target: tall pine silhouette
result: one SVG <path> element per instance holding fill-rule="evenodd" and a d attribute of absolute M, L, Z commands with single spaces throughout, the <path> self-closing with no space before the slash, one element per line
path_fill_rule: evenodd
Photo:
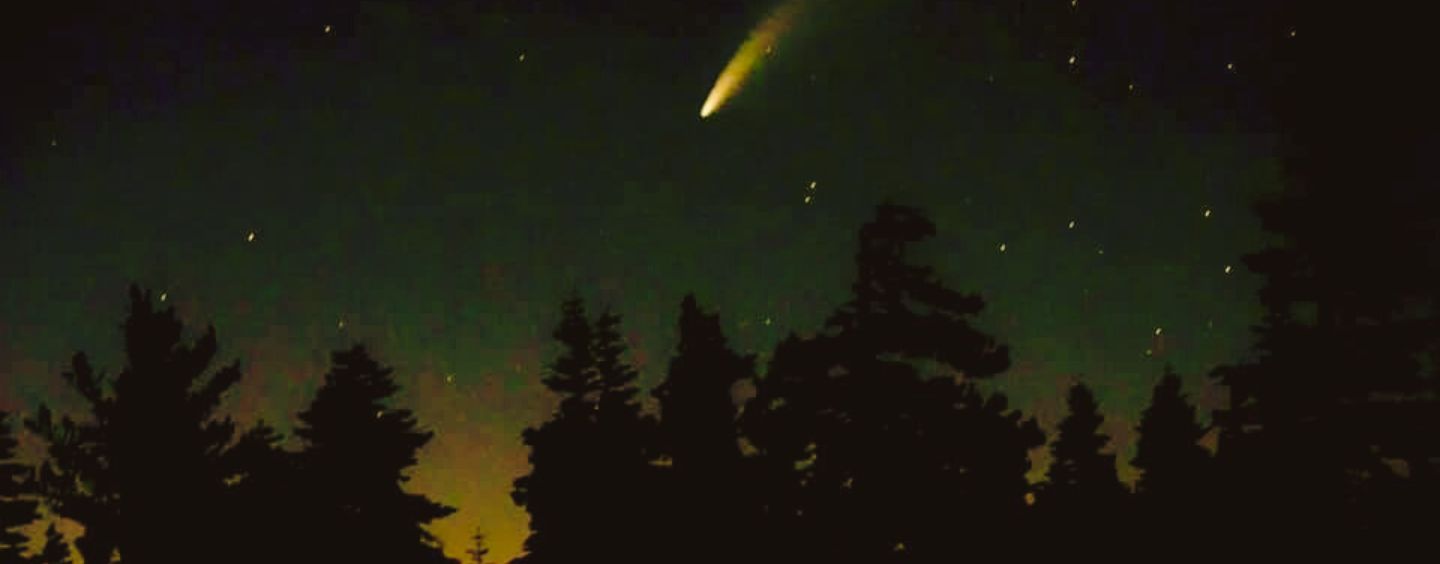
<path fill-rule="evenodd" d="M 16 460 L 18 443 L 12 433 L 8 413 L 0 410 L 0 563 L 6 564 L 24 562 L 22 555 L 26 550 L 28 538 L 19 528 L 27 525 L 37 518 L 37 503 L 31 499 L 26 499 L 31 493 L 28 484 L 30 467 Z"/>
<path fill-rule="evenodd" d="M 757 448 L 767 552 L 777 561 L 834 559 L 871 562 L 954 559 L 975 545 L 962 538 L 987 537 L 986 548 L 998 551 L 1023 531 L 1018 527 L 1027 490 L 1028 450 L 1044 442 L 1037 426 L 1009 409 L 1003 396 L 984 397 L 972 384 L 1001 372 L 1009 366 L 1008 350 L 968 324 L 984 305 L 982 299 L 947 288 L 931 268 L 910 263 L 909 247 L 934 235 L 935 226 L 915 208 L 882 203 L 873 220 L 860 228 L 852 298 L 828 319 L 822 333 L 806 339 L 793 335 L 781 342 L 742 417 L 743 434 Z"/>
<path fill-rule="evenodd" d="M 1036 505 L 1047 525 L 1055 549 L 1073 553 L 1095 555 L 1105 546 L 1107 532 L 1125 529 L 1120 519 L 1128 513 L 1126 487 L 1118 480 L 1115 455 L 1103 452 L 1111 438 L 1100 430 L 1104 420 L 1092 391 L 1082 383 L 1076 383 L 1070 389 L 1067 397 L 1068 415 L 1059 423 L 1056 435 L 1050 446 L 1051 462 L 1037 499 Z"/>
<path fill-rule="evenodd" d="M 211 554 L 225 530 L 201 516 L 224 514 L 230 454 L 236 425 L 228 418 L 215 415 L 224 394 L 241 378 L 237 362 L 209 371 L 218 348 L 213 326 L 191 343 L 184 342 L 184 327 L 172 308 L 156 309 L 150 293 L 131 286 L 128 315 L 123 326 L 125 366 L 113 379 L 95 371 L 84 353 L 76 354 L 64 379 L 87 403 L 89 413 L 82 420 L 64 416 L 57 420 L 44 405 L 27 426 L 47 441 L 48 459 L 39 470 L 37 482 L 45 503 L 55 514 L 80 522 L 85 532 L 75 543 L 87 563 L 107 563 L 117 551 L 130 563 L 189 561 Z"/>
<path fill-rule="evenodd" d="M 1216 477 L 1213 473 L 1211 454 L 1199 443 L 1208 430 L 1196 420 L 1196 410 L 1182 392 L 1182 381 L 1168 364 L 1161 379 L 1154 389 L 1150 405 L 1142 414 L 1137 430 L 1136 454 L 1131 463 L 1140 473 L 1135 487 L 1142 518 L 1136 534 L 1161 546 L 1195 538 L 1207 527 L 1213 496 L 1211 488 Z"/>
<path fill-rule="evenodd" d="M 553 334 L 562 348 L 542 382 L 561 398 L 552 419 L 523 433 L 524 441 L 530 448 L 531 473 L 516 480 L 511 498 L 529 512 L 531 531 L 518 562 L 530 564 L 566 563 L 590 559 L 637 562 L 655 559 L 639 541 L 640 531 L 653 530 L 656 514 L 653 422 L 641 416 L 635 384 L 637 373 L 624 359 L 626 348 L 619 332 L 620 317 L 607 311 L 594 320 L 588 318 L 582 301 L 573 295 L 562 303 L 562 318 Z"/>
<path fill-rule="evenodd" d="M 318 519 L 310 531 L 325 561 L 421 564 L 454 562 L 444 555 L 437 540 L 423 527 L 455 510 L 404 489 L 408 469 L 417 464 L 417 453 L 434 435 L 421 429 L 410 410 L 389 406 L 389 400 L 399 390 L 390 368 L 380 365 L 363 346 L 332 352 L 332 365 L 310 405 L 298 415 L 300 423 L 295 431 L 305 444 L 300 455 L 308 495 L 304 498 L 309 511 Z"/>
<path fill-rule="evenodd" d="M 659 453 L 670 461 L 662 482 L 668 490 L 664 497 L 666 518 L 650 537 L 652 542 L 667 546 L 671 561 L 712 562 L 738 562 L 758 547 L 753 545 L 754 520 L 746 497 L 753 494 L 745 478 L 748 471 L 739 446 L 737 425 L 738 407 L 732 392 L 737 384 L 754 378 L 754 357 L 733 352 L 727 344 L 718 315 L 703 312 L 692 294 L 682 300 L 679 322 L 679 341 L 665 380 L 652 391 L 660 406 Z"/>

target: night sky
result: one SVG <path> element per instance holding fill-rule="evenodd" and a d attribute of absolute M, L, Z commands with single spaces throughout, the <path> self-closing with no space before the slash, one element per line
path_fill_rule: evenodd
<path fill-rule="evenodd" d="M 658 382 L 673 344 L 678 305 L 687 291 L 718 312 L 737 347 L 763 355 L 785 333 L 813 331 L 848 294 L 856 230 L 886 198 L 931 213 L 940 234 L 918 250 L 954 288 L 981 293 L 989 303 L 978 324 L 1012 346 L 1015 365 L 995 383 L 1048 427 L 1063 415 L 1063 390 L 1078 376 L 1095 388 L 1122 459 L 1128 459 L 1133 425 L 1165 363 L 1173 363 L 1204 407 L 1219 401 L 1202 374 L 1243 354 L 1259 312 L 1254 278 L 1238 259 L 1267 243 L 1250 203 L 1282 187 L 1274 130 L 1235 96 L 1178 95 L 1151 60 L 1122 57 L 1091 37 L 1068 42 L 1075 60 L 1023 38 L 1045 31 L 977 5 L 814 0 L 804 3 L 741 91 L 703 121 L 699 106 L 736 49 L 778 3 L 712 3 L 662 11 L 585 9 L 513 3 L 407 8 L 398 2 L 295 10 L 251 7 L 243 19 L 220 11 L 156 17 L 53 14 L 54 33 L 41 45 L 76 44 L 58 64 L 32 53 L 43 77 L 18 88 L 34 104 L 9 107 L 0 213 L 0 409 L 30 412 L 42 401 L 70 410 L 80 403 L 58 376 L 71 353 L 84 349 L 112 372 L 120 366 L 118 327 L 130 281 L 151 288 L 195 326 L 216 325 L 224 358 L 240 358 L 246 376 L 226 406 L 237 418 L 289 424 L 317 387 L 330 351 L 360 339 L 396 370 L 405 403 L 437 434 L 413 475 L 412 488 L 461 510 L 433 528 L 456 557 L 478 526 L 502 559 L 516 555 L 526 532 L 525 514 L 508 499 L 512 479 L 527 471 L 520 431 L 547 418 L 554 400 L 539 384 L 561 298 L 571 289 L 620 313 L 645 384 Z M 1209 52 L 1173 64 L 1192 67 L 1193 83 L 1262 81 L 1253 52 Z M 1311 37 L 1311 30 L 1275 18 L 1246 22 L 1246 31 L 1276 39 L 1267 54 Z"/>

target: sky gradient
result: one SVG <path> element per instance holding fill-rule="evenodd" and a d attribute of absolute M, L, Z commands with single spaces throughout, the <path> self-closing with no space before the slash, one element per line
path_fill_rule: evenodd
<path fill-rule="evenodd" d="M 511 480 L 527 471 L 520 431 L 545 419 L 554 401 L 539 384 L 561 298 L 571 289 L 618 312 L 647 387 L 663 375 L 683 294 L 694 291 L 704 306 L 718 311 L 736 347 L 763 355 L 785 333 L 813 331 L 848 294 L 856 230 L 885 198 L 919 207 L 932 215 L 940 235 L 917 250 L 956 289 L 980 292 L 989 303 L 978 324 L 1012 346 L 1014 365 L 996 384 L 1049 427 L 1063 414 L 1063 391 L 1077 375 L 1093 386 L 1125 460 L 1133 426 L 1166 362 L 1173 363 L 1205 406 L 1217 401 L 1200 376 L 1244 353 L 1257 312 L 1254 280 L 1238 260 L 1265 243 L 1249 202 L 1280 185 L 1269 136 L 1221 119 L 1200 130 L 1139 89 L 1119 101 L 1099 98 L 1052 65 L 1024 57 L 1006 29 L 980 8 L 946 37 L 918 32 L 919 12 L 858 1 L 808 5 L 747 87 L 704 121 L 696 115 L 716 76 L 769 6 L 717 21 L 700 35 L 648 34 L 611 22 L 471 9 L 437 15 L 377 4 L 288 51 L 212 57 L 176 76 L 173 96 L 140 103 L 114 96 L 103 82 L 75 89 L 72 102 L 27 140 L 0 196 L 0 408 L 30 413 L 41 401 L 70 410 L 79 405 L 58 376 L 71 353 L 82 349 L 116 372 L 125 288 L 132 280 L 163 294 L 193 326 L 216 325 L 223 359 L 240 358 L 246 376 L 224 408 L 246 422 L 262 418 L 287 428 L 319 383 L 330 351 L 360 339 L 396 370 L 401 397 L 434 432 L 411 486 L 461 510 L 433 528 L 456 557 L 478 526 L 503 560 L 515 555 L 525 534 L 525 515 L 508 498 Z"/>

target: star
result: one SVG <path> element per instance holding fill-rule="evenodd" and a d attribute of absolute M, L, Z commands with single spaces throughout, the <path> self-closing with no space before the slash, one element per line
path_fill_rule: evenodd
<path fill-rule="evenodd" d="M 324 33 L 329 34 L 332 30 L 332 26 L 328 24 L 326 25 L 325 25 L 323 29 Z"/>
<path fill-rule="evenodd" d="M 256 239 L 256 235 L 254 231 L 250 231 L 249 233 L 248 231 L 246 238 L 246 242 L 252 242 Z"/>
<path fill-rule="evenodd" d="M 526 54 L 522 52 L 522 53 L 519 54 L 518 59 L 519 62 L 524 62 L 526 57 Z"/>
<path fill-rule="evenodd" d="M 346 324 L 345 323 L 344 319 L 339 319 L 337 323 L 337 329 L 342 330 L 344 329 Z"/>
<path fill-rule="evenodd" d="M 1212 215 L 1212 210 L 1208 207 L 1203 209 L 1202 214 L 1203 218 L 1208 218 Z"/>
<path fill-rule="evenodd" d="M 1225 68 L 1229 71 L 1234 71 L 1235 67 L 1236 66 L 1232 63 L 1227 63 Z"/>
<path fill-rule="evenodd" d="M 1074 229 L 1076 226 L 1076 221 L 1072 220 L 1068 222 L 1067 228 L 1070 229 Z"/>
<path fill-rule="evenodd" d="M 1077 61 L 1077 57 L 1075 55 L 1071 55 L 1068 60 L 1068 64 L 1073 65 L 1075 65 Z"/>
<path fill-rule="evenodd" d="M 1159 336 L 1162 334 L 1163 330 L 1162 328 L 1158 327 L 1154 329 L 1154 335 Z"/>
<path fill-rule="evenodd" d="M 1000 243 L 998 247 L 999 251 L 999 252 L 1004 253 L 1007 249 L 1007 245 L 1004 243 Z"/>
<path fill-rule="evenodd" d="M 809 195 L 805 195 L 807 196 L 804 196 L 803 201 L 805 204 L 809 204 L 813 202 L 813 196 Z"/>
<path fill-rule="evenodd" d="M 1297 35 L 1297 30 L 1292 28 L 1287 35 L 1291 38 L 1295 38 Z"/>
<path fill-rule="evenodd" d="M 454 381 L 454 375 L 452 374 L 447 374 L 445 377 L 447 383 L 453 383 Z"/>
<path fill-rule="evenodd" d="M 166 301 L 168 297 L 168 293 L 162 292 L 159 297 L 160 302 L 164 302 Z"/>
<path fill-rule="evenodd" d="M 1226 265 L 1223 270 L 1225 274 L 1229 274 L 1232 272 L 1232 268 L 1230 265 Z"/>
<path fill-rule="evenodd" d="M 768 317 L 767 317 L 763 320 L 764 325 L 768 326 L 772 324 L 772 318 Z"/>

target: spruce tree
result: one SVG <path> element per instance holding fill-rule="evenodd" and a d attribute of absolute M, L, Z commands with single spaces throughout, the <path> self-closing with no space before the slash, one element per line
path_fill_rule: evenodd
<path fill-rule="evenodd" d="M 205 516 L 225 513 L 226 459 L 234 437 L 235 423 L 216 413 L 224 394 L 240 380 L 238 362 L 209 371 L 218 348 L 213 326 L 189 344 L 184 341 L 184 326 L 172 308 L 156 309 L 150 293 L 132 285 L 128 315 L 123 326 L 125 365 L 113 379 L 95 371 L 83 353 L 77 353 L 64 377 L 86 402 L 89 412 L 84 419 L 55 418 L 45 405 L 26 426 L 47 441 L 48 459 L 39 470 L 37 483 L 45 503 L 55 514 L 79 522 L 85 531 L 75 544 L 87 562 L 104 563 L 118 552 L 125 560 L 144 562 L 188 561 L 211 552 L 224 530 Z"/>
<path fill-rule="evenodd" d="M 1050 447 L 1051 461 L 1036 504 L 1047 520 L 1050 534 L 1062 540 L 1055 547 L 1083 554 L 1096 554 L 1098 537 L 1104 534 L 1102 527 L 1123 527 L 1119 518 L 1126 514 L 1126 487 L 1118 480 L 1115 455 L 1103 452 L 1111 438 L 1100 431 L 1104 419 L 1092 392 L 1081 382 L 1071 387 L 1067 397 L 1068 415 L 1059 423 L 1056 436 Z"/>
<path fill-rule="evenodd" d="M 486 557 L 489 552 L 484 533 L 477 530 L 472 537 L 472 547 L 466 551 L 469 558 L 468 564 L 487 564 Z"/>
<path fill-rule="evenodd" d="M 984 306 L 981 297 L 950 290 L 930 267 L 912 263 L 909 247 L 934 235 L 936 227 L 917 209 L 885 203 L 876 209 L 875 219 L 860 228 L 852 297 L 829 318 L 819 335 L 803 338 L 793 334 L 779 344 L 741 419 L 745 438 L 757 449 L 758 478 L 767 548 L 781 560 L 835 559 L 878 562 L 901 558 L 938 560 L 977 556 L 964 551 L 977 546 L 958 540 L 957 531 L 990 539 L 986 546 L 999 548 L 1023 532 L 1018 521 L 1023 510 L 1029 449 L 1044 442 L 1038 428 L 1011 412 L 999 394 L 987 399 L 971 385 L 1009 367 L 1008 349 L 969 324 Z"/>
<path fill-rule="evenodd" d="M 1212 511 L 1215 507 L 1212 487 L 1217 477 L 1213 472 L 1211 453 L 1198 443 L 1208 430 L 1196 420 L 1196 411 L 1182 392 L 1180 378 L 1168 364 L 1159 383 L 1155 386 L 1150 404 L 1143 412 L 1137 430 L 1136 454 L 1131 463 L 1140 473 L 1136 485 L 1138 520 L 1134 535 L 1158 548 L 1180 542 L 1204 529 L 1212 518 Z"/>
<path fill-rule="evenodd" d="M 37 518 L 37 503 L 28 497 L 32 493 L 27 483 L 31 468 L 16 459 L 18 443 L 11 430 L 8 413 L 0 410 L 0 563 L 7 564 L 25 562 L 23 556 L 29 538 L 19 529 L 29 524 Z"/>
<path fill-rule="evenodd" d="M 308 494 L 304 499 L 318 519 L 312 531 L 326 560 L 345 562 L 448 563 L 438 542 L 423 526 L 454 512 L 451 508 L 404 489 L 408 469 L 417 464 L 417 453 L 434 435 L 421 429 L 411 410 L 389 406 L 389 399 L 400 389 L 392 377 L 392 369 L 379 364 L 362 345 L 332 353 L 332 365 L 310 405 L 298 415 L 300 423 L 294 432 L 304 443 L 299 457 Z"/>
<path fill-rule="evenodd" d="M 572 562 L 589 559 L 648 561 L 655 557 L 633 541 L 636 530 L 652 530 L 656 516 L 653 422 L 641 416 L 635 384 L 638 373 L 624 359 L 626 348 L 619 331 L 620 317 L 607 311 L 593 320 L 587 318 L 582 301 L 573 295 L 562 304 L 562 318 L 553 335 L 563 348 L 542 382 L 561 398 L 552 419 L 524 432 L 524 441 L 530 448 L 531 473 L 516 480 L 512 498 L 530 513 L 530 533 L 519 561 L 532 564 Z"/>
<path fill-rule="evenodd" d="M 682 300 L 679 324 L 679 341 L 665 380 L 652 391 L 660 406 L 659 434 L 661 455 L 669 461 L 662 483 L 668 490 L 665 523 L 650 537 L 654 543 L 666 544 L 673 560 L 717 562 L 734 562 L 760 547 L 753 545 L 753 522 L 758 515 L 750 515 L 746 498 L 752 493 L 744 476 L 748 471 L 739 448 L 737 424 L 738 408 L 732 391 L 738 383 L 754 378 L 754 356 L 737 354 L 728 346 L 717 315 L 703 312 L 692 294 Z"/>
<path fill-rule="evenodd" d="M 1155 387 L 1149 407 L 1143 412 L 1137 429 L 1138 435 L 1136 456 L 1130 463 L 1141 472 L 1136 485 L 1137 494 L 1159 503 L 1181 503 L 1197 494 L 1209 476 L 1210 453 L 1199 443 L 1208 430 L 1197 421 L 1195 407 L 1191 405 L 1181 390 L 1181 379 L 1168 364 L 1161 380 Z"/>

